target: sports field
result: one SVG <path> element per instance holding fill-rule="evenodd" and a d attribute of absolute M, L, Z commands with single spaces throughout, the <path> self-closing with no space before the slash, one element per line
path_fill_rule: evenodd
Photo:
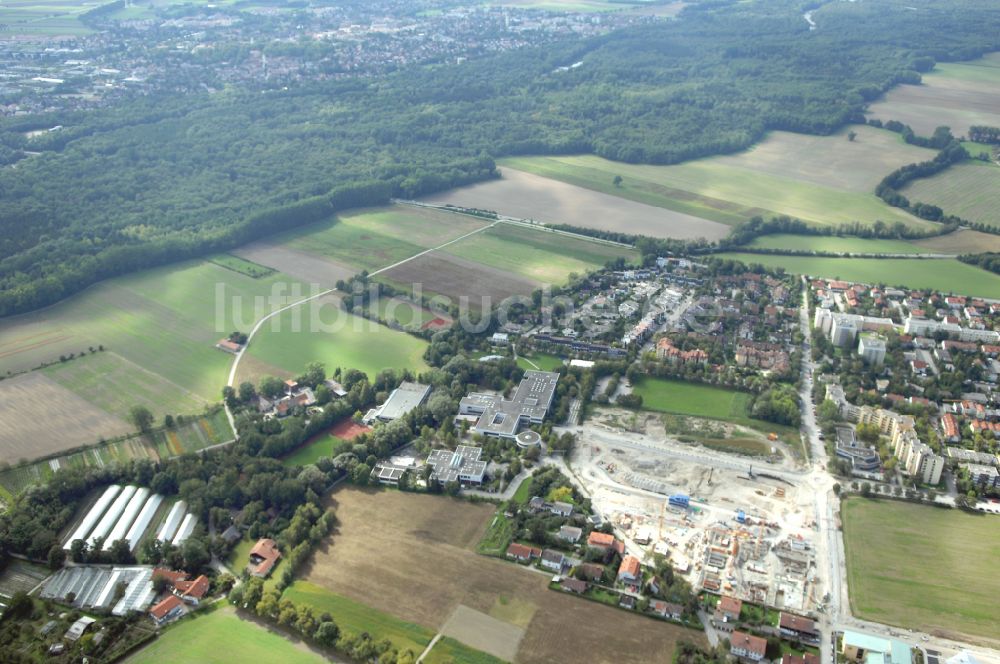
<path fill-rule="evenodd" d="M 912 201 L 918 201 L 939 206 L 947 213 L 956 215 L 964 219 L 993 226 L 1000 226 L 1000 209 L 996 192 L 1000 192 L 1000 165 L 973 160 L 953 166 L 934 176 L 915 180 L 900 191 Z"/>
<path fill-rule="evenodd" d="M 652 378 L 646 378 L 633 386 L 633 393 L 642 396 L 644 408 L 661 412 L 688 415 L 725 420 L 740 421 L 747 419 L 747 407 L 750 395 L 725 388 L 675 380 Z"/>
<path fill-rule="evenodd" d="M 853 142 L 846 139 L 846 131 L 825 138 L 774 131 L 764 142 L 740 154 L 702 159 L 671 166 L 652 166 L 617 163 L 593 156 L 539 157 L 511 158 L 500 162 L 505 166 L 615 196 L 730 225 L 756 215 L 768 217 L 783 213 L 820 226 L 858 221 L 871 224 L 878 219 L 888 223 L 899 221 L 916 228 L 929 228 L 929 223 L 887 205 L 871 193 L 879 180 L 896 167 L 932 157 L 934 152 L 906 145 L 893 133 L 860 126 L 851 128 L 859 135 Z M 610 230 L 627 230 L 627 222 L 619 226 L 607 225 Z M 613 183 L 616 176 L 623 177 L 618 187 Z"/>
<path fill-rule="evenodd" d="M 962 635 L 992 638 L 996 648 L 1000 621 L 1000 608 L 995 599 L 1000 590 L 1000 521 L 995 517 L 894 501 L 875 501 L 852 497 L 842 503 L 842 520 L 852 610 L 861 618 L 925 631 L 945 637 L 958 638 Z"/>
<path fill-rule="evenodd" d="M 317 664 L 327 661 L 319 652 L 311 649 L 303 643 L 291 641 L 282 634 L 264 625 L 240 618 L 232 607 L 224 607 L 192 619 L 186 619 L 162 631 L 158 638 L 125 660 L 129 664 L 159 664 L 163 662 L 197 662 L 207 664 L 229 664 L 236 661 L 247 662 L 280 662 L 284 664 Z"/>
<path fill-rule="evenodd" d="M 507 224 L 501 224 L 444 248 L 445 252 L 542 283 L 557 285 L 563 285 L 571 273 L 582 274 L 602 267 L 608 262 L 621 257 L 633 262 L 640 256 L 634 250 Z"/>
<path fill-rule="evenodd" d="M 884 240 L 853 237 L 819 236 L 780 234 L 757 237 L 747 246 L 754 248 L 780 249 L 794 251 L 810 251 L 834 253 L 903 254 L 925 253 L 929 250 L 920 248 L 909 242 L 902 240 Z"/>
<path fill-rule="evenodd" d="M 903 85 L 893 88 L 880 100 L 869 107 L 868 115 L 885 121 L 897 120 L 909 125 L 919 134 L 929 136 L 937 126 L 948 125 L 956 136 L 963 136 L 971 125 L 1000 126 L 1000 54 L 994 53 L 977 60 L 959 63 L 938 63 L 932 72 L 924 75 L 922 85 Z"/>
<path fill-rule="evenodd" d="M 676 640 L 683 637 L 702 643 L 703 634 L 548 590 L 548 577 L 507 562 L 476 555 L 475 547 L 495 512 L 494 506 L 455 500 L 444 497 L 345 487 L 335 491 L 329 498 L 339 520 L 338 532 L 319 548 L 304 572 L 304 578 L 291 586 L 289 597 L 305 588 L 318 606 L 342 607 L 343 618 L 362 626 L 383 620 L 386 613 L 394 618 L 390 634 L 401 630 L 417 643 L 443 629 L 447 636 L 484 651 L 510 647 L 510 638 L 520 633 L 514 661 L 529 664 L 557 661 L 584 661 L 597 663 L 670 662 Z M 489 633 L 507 635 L 502 643 L 472 643 L 469 639 L 482 638 L 487 625 L 497 628 Z M 359 603 L 378 611 L 374 615 L 358 607 Z"/>
<path fill-rule="evenodd" d="M 428 367 L 422 358 L 427 342 L 404 332 L 392 329 L 377 322 L 350 314 L 339 308 L 339 297 L 331 295 L 302 306 L 284 312 L 262 327 L 244 354 L 254 361 L 241 362 L 237 381 L 256 380 L 267 374 L 285 377 L 297 374 L 310 362 L 322 362 L 330 373 L 337 367 L 360 369 L 372 377 L 380 370 L 389 368 L 422 371 Z"/>
<path fill-rule="evenodd" d="M 724 253 L 715 256 L 739 260 L 748 264 L 758 263 L 771 268 L 783 268 L 789 272 L 817 277 L 836 278 L 863 283 L 888 285 L 922 289 L 935 289 L 945 293 L 952 293 L 1000 299 L 1000 276 L 953 259 L 853 258 L 821 258 L 800 256 Z"/>

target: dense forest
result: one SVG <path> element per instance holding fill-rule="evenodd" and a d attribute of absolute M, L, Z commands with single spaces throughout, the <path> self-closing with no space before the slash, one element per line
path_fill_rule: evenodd
<path fill-rule="evenodd" d="M 862 107 L 898 82 L 915 82 L 939 60 L 969 59 L 1000 47 L 1000 12 L 990 0 L 924 2 L 915 12 L 904 0 L 824 4 L 812 15 L 819 28 L 810 32 L 798 2 L 737 3 L 724 0 L 692 4 L 678 20 L 625 29 L 602 37 L 470 60 L 461 64 L 425 66 L 379 79 L 313 83 L 262 94 L 232 89 L 212 94 L 143 99 L 109 111 L 15 118 L 0 124 L 0 157 L 10 160 L 28 150 L 41 153 L 0 169 L 0 316 L 46 305 L 108 276 L 229 247 L 351 206 L 382 203 L 391 195 L 409 197 L 495 176 L 494 157 L 517 154 L 589 152 L 627 162 L 667 163 L 746 148 L 771 128 L 824 134 L 850 121 L 862 121 Z M 27 139 L 24 132 L 57 125 L 64 129 Z M 565 72 L 557 69 L 577 61 L 584 64 Z"/>

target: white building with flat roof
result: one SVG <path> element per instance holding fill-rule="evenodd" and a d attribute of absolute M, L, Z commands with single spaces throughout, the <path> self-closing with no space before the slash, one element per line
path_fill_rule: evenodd
<path fill-rule="evenodd" d="M 476 433 L 510 439 L 515 439 L 521 426 L 542 423 L 552 404 L 559 376 L 558 372 L 526 371 L 523 378 L 511 399 L 504 399 L 500 394 L 472 393 L 460 401 L 459 416 L 479 416 L 472 430 Z"/>
<path fill-rule="evenodd" d="M 872 334 L 862 334 L 860 337 L 858 353 L 863 359 L 866 364 L 875 367 L 881 367 L 884 362 L 886 353 L 886 341 Z"/>
<path fill-rule="evenodd" d="M 404 381 L 394 390 L 382 405 L 369 411 L 365 416 L 364 421 L 370 423 L 377 421 L 388 422 L 401 417 L 424 403 L 431 391 L 430 386 L 408 381 Z"/>

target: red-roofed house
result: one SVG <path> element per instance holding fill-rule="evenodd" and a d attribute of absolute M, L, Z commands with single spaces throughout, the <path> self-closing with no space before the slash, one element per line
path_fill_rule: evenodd
<path fill-rule="evenodd" d="M 154 621 L 159 626 L 179 617 L 184 614 L 184 604 L 177 596 L 170 594 L 163 600 L 152 607 L 149 612 Z"/>
<path fill-rule="evenodd" d="M 731 649 L 731 654 L 741 659 L 758 662 L 764 658 L 766 651 L 767 642 L 765 638 L 751 635 L 740 631 L 734 631 L 730 637 Z"/>
<path fill-rule="evenodd" d="M 731 622 L 739 620 L 742 609 L 742 600 L 729 596 L 722 596 L 717 604 L 715 614 L 716 619 Z"/>
<path fill-rule="evenodd" d="M 199 604 L 201 600 L 208 592 L 210 585 L 208 578 L 204 575 L 201 575 L 192 581 L 183 580 L 174 584 L 174 591 L 177 596 L 187 603 L 195 605 Z"/>
<path fill-rule="evenodd" d="M 256 543 L 249 554 L 249 558 L 250 562 L 248 567 L 252 576 L 262 578 L 266 578 L 280 559 L 281 555 L 273 539 L 263 538 Z"/>
<path fill-rule="evenodd" d="M 784 612 L 782 612 L 779 621 L 779 630 L 782 635 L 812 641 L 817 640 L 820 636 L 814 622 L 807 618 Z"/>
<path fill-rule="evenodd" d="M 171 587 L 175 587 L 178 582 L 182 582 L 188 580 L 188 575 L 181 571 L 175 571 L 164 568 L 160 568 L 154 568 L 152 576 L 154 580 L 159 577 L 165 578 Z"/>
<path fill-rule="evenodd" d="M 961 436 L 956 418 L 951 413 L 947 413 L 942 416 L 941 421 L 944 439 L 948 442 L 957 442 L 961 440 Z"/>
<path fill-rule="evenodd" d="M 784 655 L 781 661 L 781 664 L 819 664 L 820 660 L 819 656 L 808 652 L 801 656 L 800 656 L 789 653 Z"/>
<path fill-rule="evenodd" d="M 636 557 L 627 554 L 623 559 L 618 571 L 617 578 L 619 582 L 633 585 L 641 581 L 642 577 L 641 573 L 640 562 Z"/>
<path fill-rule="evenodd" d="M 541 550 L 533 547 L 517 543 L 512 543 L 508 548 L 506 552 L 506 556 L 520 562 L 527 562 L 541 555 Z"/>
<path fill-rule="evenodd" d="M 615 539 L 614 535 L 594 531 L 590 533 L 587 542 L 588 547 L 605 551 L 609 550 L 615 543 Z"/>

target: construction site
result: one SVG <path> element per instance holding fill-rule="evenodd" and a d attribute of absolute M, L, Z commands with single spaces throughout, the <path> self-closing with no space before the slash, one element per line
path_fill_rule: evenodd
<path fill-rule="evenodd" d="M 653 422 L 630 432 L 598 417 L 578 429 L 579 441 L 571 460 L 573 472 L 589 494 L 593 507 L 605 521 L 610 521 L 625 538 L 631 552 L 642 554 L 650 564 L 656 555 L 664 556 L 698 590 L 734 596 L 751 602 L 799 612 L 822 611 L 822 600 L 814 589 L 816 573 L 815 552 L 815 503 L 805 470 L 790 458 L 768 463 L 675 440 Z"/>

